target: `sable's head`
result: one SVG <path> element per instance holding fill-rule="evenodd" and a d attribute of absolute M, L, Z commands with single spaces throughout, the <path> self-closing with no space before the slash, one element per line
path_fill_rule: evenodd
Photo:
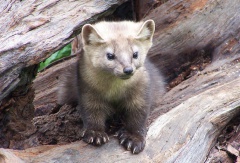
<path fill-rule="evenodd" d="M 144 22 L 132 22 L 128 21 L 116 22 L 101 22 L 93 25 L 87 24 L 83 26 L 82 30 L 82 34 L 83 48 L 85 52 L 86 57 L 90 59 L 91 63 L 96 69 L 100 69 L 108 72 L 122 79 L 127 79 L 131 77 L 139 68 L 143 66 L 148 52 L 152 44 L 152 39 L 155 29 L 155 25 L 153 20 L 148 20 Z"/>

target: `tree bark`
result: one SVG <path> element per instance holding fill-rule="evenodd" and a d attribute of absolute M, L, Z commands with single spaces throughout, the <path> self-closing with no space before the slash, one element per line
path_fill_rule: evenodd
<path fill-rule="evenodd" d="M 11 151 L 26 162 L 50 162 L 56 159 L 59 163 L 66 161 L 74 161 L 78 162 L 84 160 L 87 162 L 94 162 L 97 160 L 100 162 L 174 162 L 198 162 L 203 163 L 206 159 L 209 151 L 215 143 L 217 137 L 223 128 L 231 119 L 240 114 L 240 94 L 239 90 L 240 86 L 239 70 L 240 58 L 233 61 L 224 58 L 224 65 L 218 62 L 214 62 L 202 71 L 173 88 L 165 95 L 162 104 L 152 112 L 149 118 L 150 123 L 147 138 L 147 144 L 145 150 L 137 156 L 133 155 L 121 148 L 116 139 L 112 136 L 110 142 L 101 147 L 93 147 L 87 145 L 82 141 L 60 146 L 43 146 L 36 148 L 27 149 L 21 152 L 17 151 Z M 59 112 L 50 116 L 42 116 L 33 120 L 37 126 L 41 128 L 49 139 L 53 138 L 62 139 L 63 132 L 56 129 L 57 123 L 61 116 L 66 115 L 64 121 L 71 121 L 76 123 L 76 120 L 69 118 L 77 115 L 71 108 L 63 108 Z M 54 126 L 55 133 L 50 131 L 45 130 L 53 127 L 50 126 Z M 44 72 L 39 76 L 45 80 L 46 75 Z M 63 63 L 66 64 L 73 62 L 74 58 Z M 55 65 L 52 69 L 59 68 L 60 65 Z M 29 153 L 33 154 L 31 158 L 27 157 Z M 80 129 L 71 127 L 76 132 Z M 63 159 L 68 157 L 69 160 Z M 65 133 L 65 137 L 69 134 Z M 38 153 L 40 149 L 41 154 Z M 53 119 L 57 119 L 55 122 Z M 64 65 L 62 68 L 65 69 Z"/>
<path fill-rule="evenodd" d="M 95 147 L 89 146 L 81 141 L 65 145 L 43 146 L 28 149 L 21 151 L 0 149 L 0 153 L 5 156 L 6 160 L 15 157 L 26 162 L 105 162 L 168 162 L 201 163 L 205 161 L 220 132 L 227 123 L 235 116 L 239 116 L 240 110 L 240 69 L 240 17 L 240 5 L 239 0 L 226 1 L 224 0 L 180 0 L 178 1 L 169 1 L 154 9 L 145 19 L 151 18 L 155 20 L 156 24 L 156 30 L 154 38 L 154 44 L 149 54 L 149 56 L 153 61 L 163 72 L 172 87 L 166 94 L 163 99 L 162 105 L 154 109 L 149 118 L 149 129 L 147 135 L 147 143 L 143 152 L 138 155 L 131 155 L 129 151 L 124 151 L 118 143 L 116 139 L 112 136 L 109 143 L 101 147 Z M 51 129 L 57 131 L 60 136 L 63 132 L 53 127 L 59 124 L 54 121 L 52 122 L 48 115 L 33 119 L 34 124 L 43 130 L 39 133 L 49 136 Z M 74 57 L 56 65 L 39 74 L 40 78 L 37 78 L 36 82 L 46 81 L 51 78 L 51 82 L 56 82 L 54 76 L 48 74 L 53 70 L 57 70 L 61 71 L 64 67 L 59 64 L 69 65 L 70 62 L 74 62 Z M 67 124 L 75 111 L 65 106 L 56 113 L 49 115 L 58 120 L 64 115 L 68 115 L 65 120 L 61 120 L 59 126 Z M 36 106 L 48 105 L 43 102 L 54 103 L 54 98 L 50 99 L 46 98 L 42 99 L 41 91 L 36 94 L 35 102 Z M 54 97 L 54 91 L 50 93 L 46 92 L 46 97 L 50 96 Z M 51 136 L 56 138 L 57 134 Z M 44 88 L 37 88 L 40 90 Z"/>
<path fill-rule="evenodd" d="M 239 0 L 234 0 L 229 3 L 228 1 L 220 0 L 186 0 L 180 1 L 168 2 L 153 10 L 145 19 L 151 18 L 155 20 L 157 30 L 155 34 L 153 47 L 151 48 L 149 56 L 155 61 L 166 75 L 169 80 L 175 77 L 174 74 L 179 74 L 180 70 L 175 70 L 182 66 L 181 65 L 190 63 L 198 56 L 211 57 L 213 61 L 235 54 L 239 53 L 239 34 L 240 30 L 239 11 Z"/>
<path fill-rule="evenodd" d="M 96 0 L 86 1 L 73 1 L 63 0 L 39 1 L 35 0 L 31 1 L 24 1 L 15 0 L 11 1 L 3 1 L 0 5 L 0 28 L 1 32 L 0 37 L 0 84 L 0 101 L 16 88 L 22 78 L 19 75 L 24 67 L 35 65 L 47 58 L 51 54 L 64 46 L 70 42 L 76 34 L 80 33 L 82 25 L 93 22 L 102 17 L 111 14 L 118 5 L 127 1 L 125 0 L 116 0 L 100 2 Z"/>
<path fill-rule="evenodd" d="M 97 0 L 85 1 L 73 1 L 63 0 L 39 1 L 35 0 L 31 1 L 25 1 L 14 0 L 10 1 L 3 1 L 0 5 L 0 28 L 1 32 L 0 37 L 0 111 L 0 147 L 20 149 L 36 145 L 36 143 L 30 144 L 26 143 L 22 144 L 16 143 L 30 137 L 36 130 L 31 121 L 34 116 L 34 105 L 33 107 L 34 91 L 32 88 L 32 82 L 35 76 L 36 76 L 38 64 L 54 52 L 69 43 L 73 38 L 77 34 L 81 31 L 81 27 L 86 23 L 91 23 L 97 20 L 113 13 L 117 6 L 118 6 L 127 0 L 117 0 L 101 2 Z"/>

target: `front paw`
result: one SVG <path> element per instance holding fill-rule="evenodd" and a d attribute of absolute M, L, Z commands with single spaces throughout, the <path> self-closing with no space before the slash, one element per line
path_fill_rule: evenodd
<path fill-rule="evenodd" d="M 144 149 L 145 145 L 145 137 L 141 135 L 136 134 L 132 134 L 127 131 L 128 130 L 121 129 L 123 130 L 121 130 L 117 132 L 117 136 L 119 140 L 119 143 L 127 150 L 131 150 L 133 154 L 137 154 L 141 152 Z"/>
<path fill-rule="evenodd" d="M 109 141 L 109 137 L 108 136 L 105 132 L 101 131 L 90 130 L 88 129 L 83 129 L 81 132 L 81 136 L 84 142 L 85 141 L 87 143 L 97 146 L 103 145 L 104 144 L 108 142 Z"/>

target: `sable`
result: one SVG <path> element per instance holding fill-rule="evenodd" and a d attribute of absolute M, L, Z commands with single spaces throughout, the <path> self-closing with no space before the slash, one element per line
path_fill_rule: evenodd
<path fill-rule="evenodd" d="M 83 26 L 81 35 L 83 44 L 83 53 L 80 57 L 77 65 L 67 72 L 61 80 L 61 85 L 59 91 L 58 103 L 62 105 L 66 103 L 71 104 L 77 104 L 82 117 L 84 126 L 81 132 L 82 137 L 85 142 L 98 146 L 108 142 L 109 138 L 105 132 L 106 126 L 105 127 L 106 120 L 116 115 L 121 117 L 124 125 L 117 133 L 120 142 L 127 150 L 131 150 L 135 155 L 144 149 L 145 144 L 146 128 L 146 121 L 151 108 L 157 105 L 165 90 L 162 76 L 158 70 L 147 58 L 147 54 L 152 44 L 152 39 L 155 28 L 154 20 L 148 20 L 144 22 L 133 22 L 129 21 L 115 22 L 101 22 L 93 25 L 87 24 Z"/>

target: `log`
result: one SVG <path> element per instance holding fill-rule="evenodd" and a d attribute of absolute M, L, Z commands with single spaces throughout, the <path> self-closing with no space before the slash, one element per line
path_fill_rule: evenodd
<path fill-rule="evenodd" d="M 168 1 L 169 0 L 152 0 L 154 1 L 146 0 L 135 0 L 134 3 L 135 1 L 134 5 L 136 20 L 140 21 L 141 20 L 145 18 L 152 10 L 153 9 Z"/>
<path fill-rule="evenodd" d="M 33 101 L 33 103 L 35 107 L 35 114 L 36 116 L 45 115 L 49 113 L 53 110 L 57 103 L 57 92 L 58 88 L 57 88 L 59 76 L 61 76 L 58 74 L 62 74 L 66 68 L 71 66 L 72 64 L 76 63 L 77 59 L 75 55 L 72 57 L 63 58 L 63 60 L 61 60 L 66 62 L 57 61 L 59 64 L 54 65 L 54 69 L 50 67 L 51 68 L 48 68 L 44 71 L 39 73 L 37 78 L 35 79 L 33 83 L 33 87 L 35 88 L 35 97 Z"/>
<path fill-rule="evenodd" d="M 110 137 L 110 142 L 100 147 L 95 147 L 88 145 L 81 141 L 76 142 L 64 145 L 39 146 L 20 151 L 7 149 L 0 149 L 0 154 L 7 160 L 14 158 L 26 162 L 116 162 L 169 162 L 200 163 L 205 161 L 220 132 L 229 121 L 240 113 L 240 94 L 239 90 L 240 86 L 239 70 L 240 64 L 240 32 L 239 28 L 240 24 L 240 4 L 238 0 L 227 1 L 223 0 L 213 1 L 215 0 L 179 0 L 177 1 L 169 1 L 153 10 L 146 18 L 153 18 L 156 23 L 156 31 L 154 39 L 154 46 L 150 52 L 149 56 L 154 62 L 162 70 L 168 81 L 178 78 L 183 77 L 180 84 L 178 83 L 166 93 L 160 106 L 153 110 L 149 118 L 149 129 L 147 135 L 147 143 L 144 151 L 138 155 L 133 155 L 123 149 L 114 137 Z M 51 122 L 49 116 L 47 115 L 41 117 L 37 117 L 33 120 L 36 126 L 40 127 L 44 125 L 54 126 L 55 122 Z M 67 108 L 61 108 L 58 112 L 50 115 L 51 116 L 58 119 L 65 113 L 71 114 L 71 109 L 66 112 Z M 49 72 L 55 69 L 59 64 L 45 70 Z M 69 116 L 66 117 L 63 122 L 67 122 Z M 70 60 L 68 60 L 63 63 L 67 65 Z M 208 62 L 210 57 L 211 63 Z M 36 104 L 39 102 L 35 99 Z"/>
<path fill-rule="evenodd" d="M 34 148 L 30 148 L 23 151 L 9 150 L 0 149 L 0 153 L 10 152 L 8 159 L 13 155 L 25 162 L 51 162 L 55 161 L 60 162 L 75 161 L 94 162 L 97 160 L 101 162 L 148 162 L 203 162 L 206 160 L 208 153 L 222 129 L 233 117 L 239 114 L 240 110 L 240 94 L 239 90 L 240 86 L 239 70 L 240 62 L 240 58 L 232 62 L 228 62 L 223 65 L 221 69 L 215 70 L 217 62 L 209 66 L 199 74 L 194 76 L 175 87 L 165 95 L 163 107 L 172 107 L 172 100 L 176 101 L 175 106 L 172 110 L 157 118 L 149 127 L 147 138 L 147 144 L 145 150 L 138 155 L 133 155 L 123 149 L 114 137 L 110 137 L 110 142 L 101 147 L 95 147 L 88 145 L 81 141 L 65 145 L 41 146 Z M 188 93 L 200 90 L 202 92 L 189 97 Z M 150 118 L 151 119 L 155 115 L 151 115 Z"/>
<path fill-rule="evenodd" d="M 81 30 L 82 25 L 93 22 L 97 20 L 113 13 L 117 6 L 127 1 L 125 0 L 117 0 L 100 2 L 96 0 L 86 1 L 76 1 L 60 0 L 42 1 L 40 2 L 35 0 L 30 2 L 14 0 L 12 1 L 5 1 L 0 4 L 0 11 L 1 15 L 0 20 L 0 31 L 1 29 L 0 39 L 1 43 L 0 48 L 0 119 L 0 147 L 19 149 L 23 149 L 38 144 L 33 141 L 30 143 L 18 143 L 26 139 L 36 131 L 36 129 L 31 122 L 34 116 L 34 107 L 33 103 L 34 95 L 34 91 L 32 88 L 32 82 L 37 72 L 37 68 L 39 63 L 44 60 L 57 50 L 69 43 Z M 52 107 L 49 103 L 50 110 Z"/>
<path fill-rule="evenodd" d="M 229 3 L 223 0 L 186 0 L 182 1 L 167 2 L 155 9 L 147 16 L 144 19 L 154 18 L 157 30 L 154 39 L 154 44 L 150 51 L 149 56 L 159 65 L 160 69 L 164 72 L 167 79 L 171 81 L 175 76 L 173 75 L 181 73 L 182 69 L 186 69 L 187 65 L 192 62 L 198 56 L 202 56 L 205 58 L 210 56 L 213 61 L 228 56 L 233 56 L 239 52 L 239 27 L 240 23 L 239 18 L 239 0 L 234 0 Z M 184 64 L 184 68 L 180 66 Z"/>
<path fill-rule="evenodd" d="M 28 67 L 32 65 L 35 65 L 47 58 L 54 52 L 58 50 L 70 42 L 76 34 L 80 33 L 82 25 L 96 21 L 96 20 L 112 13 L 116 7 L 127 0 L 121 0 L 105 1 L 101 2 L 96 0 L 86 1 L 50 0 L 52 1 L 22 1 L 14 0 L 12 1 L 5 1 L 0 4 L 0 11 L 1 15 L 0 22 L 0 31 L 1 29 L 0 40 L 1 44 L 0 49 L 0 101 L 12 92 L 18 85 L 21 79 L 19 75 L 24 67 Z"/>

